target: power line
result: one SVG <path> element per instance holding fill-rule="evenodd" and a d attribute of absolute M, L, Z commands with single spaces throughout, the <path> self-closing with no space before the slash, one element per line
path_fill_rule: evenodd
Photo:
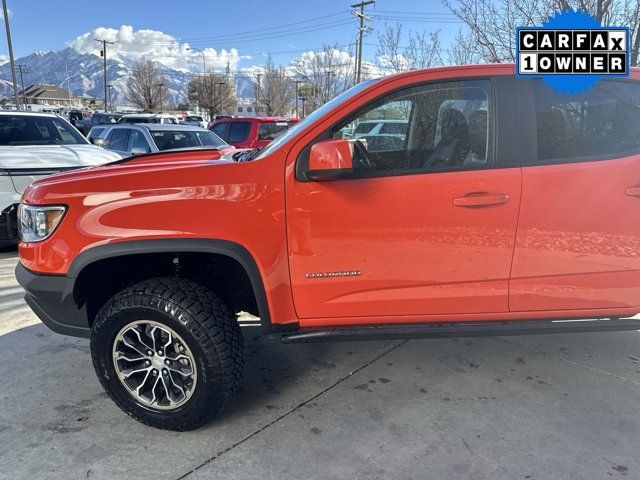
<path fill-rule="evenodd" d="M 291 29 L 286 31 L 275 32 L 255 35 L 249 34 L 238 39 L 221 37 L 188 42 L 191 45 L 197 45 L 202 46 L 203 44 L 220 43 L 230 43 L 237 44 L 267 40 L 323 30 L 328 30 L 351 24 L 350 20 L 337 22 L 330 22 Z M 154 46 L 169 46 L 176 45 L 178 41 L 174 42 L 149 42 L 139 41 L 134 43 L 145 45 Z"/>
<path fill-rule="evenodd" d="M 270 32 L 274 30 L 278 30 L 293 26 L 300 25 L 306 23 L 311 23 L 328 18 L 343 15 L 350 12 L 346 10 L 335 13 L 296 22 L 275 26 L 252 30 L 251 34 L 255 34 L 257 32 Z M 203 37 L 181 38 L 180 41 L 187 42 L 203 40 L 208 40 L 220 38 L 228 38 L 234 36 L 238 36 L 245 37 L 247 34 L 246 30 L 241 32 Z"/>

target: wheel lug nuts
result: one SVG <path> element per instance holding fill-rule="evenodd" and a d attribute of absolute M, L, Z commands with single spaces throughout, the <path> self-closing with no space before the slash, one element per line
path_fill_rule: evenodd
<path fill-rule="evenodd" d="M 168 373 L 169 372 L 165 369 L 164 371 L 163 369 L 163 375 L 167 375 Z"/>
<path fill-rule="evenodd" d="M 146 360 L 145 363 L 147 366 L 151 365 L 151 362 L 148 360 Z"/>
<path fill-rule="evenodd" d="M 147 353 L 149 356 L 153 355 L 153 352 L 150 350 L 148 350 Z"/>
<path fill-rule="evenodd" d="M 172 364 L 171 363 L 171 361 L 167 359 L 166 361 L 165 359 L 165 364 L 168 365 Z"/>
<path fill-rule="evenodd" d="M 155 368 L 153 371 L 153 375 L 156 376 L 158 375 L 158 372 Z"/>
<path fill-rule="evenodd" d="M 161 350 L 156 353 L 160 356 L 162 356 L 162 351 Z"/>

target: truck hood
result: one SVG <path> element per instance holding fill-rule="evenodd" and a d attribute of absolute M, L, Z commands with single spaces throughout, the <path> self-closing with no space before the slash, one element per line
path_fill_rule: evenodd
<path fill-rule="evenodd" d="M 121 158 L 119 154 L 104 149 L 93 145 L 44 145 L 40 146 L 0 146 L 0 169 L 16 170 L 23 169 L 48 169 L 81 167 L 105 164 Z"/>
<path fill-rule="evenodd" d="M 59 173 L 40 179 L 32 184 L 24 196 L 28 196 L 30 191 L 66 184 L 97 180 L 113 186 L 113 182 L 124 181 L 132 175 L 151 175 L 155 172 L 171 170 L 177 172 L 183 169 L 189 169 L 206 165 L 225 165 L 237 164 L 218 151 L 204 150 L 202 151 L 178 152 L 168 152 L 121 159 L 117 161 L 102 165 Z"/>

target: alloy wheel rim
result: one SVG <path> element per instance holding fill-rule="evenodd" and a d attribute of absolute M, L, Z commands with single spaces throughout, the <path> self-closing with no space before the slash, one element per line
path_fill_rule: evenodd
<path fill-rule="evenodd" d="M 128 324 L 121 329 L 114 339 L 112 353 L 114 367 L 120 382 L 134 399 L 146 407 L 159 410 L 172 410 L 185 404 L 193 394 L 197 381 L 197 373 L 193 354 L 181 336 L 168 326 L 151 320 L 138 320 Z"/>

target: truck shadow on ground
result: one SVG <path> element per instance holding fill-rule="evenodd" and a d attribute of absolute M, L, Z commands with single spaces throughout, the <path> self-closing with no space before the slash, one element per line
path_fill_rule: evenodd
<path fill-rule="evenodd" d="M 350 376 L 355 371 L 372 362 L 376 363 L 358 373 L 349 388 L 374 394 L 378 383 L 411 387 L 397 393 L 407 398 L 420 397 L 428 392 L 431 400 L 448 401 L 464 395 L 465 385 L 476 383 L 483 385 L 468 399 L 483 400 L 493 399 L 497 392 L 503 396 L 506 383 L 523 386 L 532 392 L 536 389 L 564 388 L 551 373 L 536 366 L 536 357 L 546 356 L 554 361 L 571 358 L 571 362 L 591 363 L 601 369 L 614 369 L 636 382 L 640 381 L 640 345 L 634 350 L 637 335 L 624 332 L 617 333 L 462 339 L 414 340 L 402 344 L 393 362 L 381 356 L 402 342 L 363 342 L 315 343 L 295 345 L 281 345 L 279 335 L 261 335 L 258 329 L 244 328 L 246 361 L 240 390 L 222 415 L 210 424 L 213 428 L 220 422 L 231 425 L 249 413 L 274 419 Z M 11 418 L 11 409 L 35 412 L 44 408 L 70 408 L 77 404 L 93 403 L 93 416 L 103 415 L 101 408 L 110 403 L 99 384 L 92 367 L 88 340 L 59 336 L 38 323 L 0 336 L 0 376 L 3 380 L 4 399 L 20 398 L 19 408 L 9 401 L 2 417 Z M 62 384 L 79 392 L 71 397 L 61 397 L 51 403 L 50 396 L 59 390 Z M 27 374 L 38 386 L 37 391 L 25 395 L 27 387 L 19 383 Z M 24 358 L 17 368 L 9 361 L 13 358 Z M 628 352 L 619 350 L 623 343 L 629 344 Z"/>

